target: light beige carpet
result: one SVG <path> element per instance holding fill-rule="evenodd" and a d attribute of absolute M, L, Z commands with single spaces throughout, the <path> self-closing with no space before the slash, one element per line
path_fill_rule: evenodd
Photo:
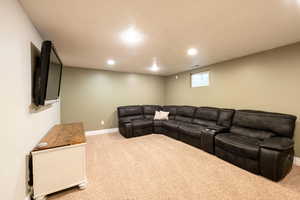
<path fill-rule="evenodd" d="M 128 139 L 123 138 L 119 133 L 115 133 L 88 137 L 87 154 L 88 161 L 87 171 L 89 184 L 87 189 L 81 190 L 75 188 L 63 191 L 49 196 L 49 199 L 66 200 L 201 200 L 214 200 L 218 199 L 225 200 L 277 200 L 300 199 L 300 195 L 297 191 L 297 185 L 300 186 L 299 179 L 300 173 L 291 172 L 296 176 L 296 180 L 290 175 L 286 179 L 294 179 L 291 181 L 285 180 L 280 183 L 275 183 L 264 178 L 245 171 L 201 150 L 162 135 L 151 135 Z"/>

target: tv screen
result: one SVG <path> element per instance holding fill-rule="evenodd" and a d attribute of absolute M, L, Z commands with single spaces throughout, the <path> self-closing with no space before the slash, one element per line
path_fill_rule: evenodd
<path fill-rule="evenodd" d="M 50 102 L 59 98 L 60 91 L 60 87 L 62 71 L 63 64 L 58 56 L 56 51 L 51 41 L 43 41 L 42 48 L 40 58 L 39 66 L 36 67 L 35 77 L 34 96 L 34 102 L 37 106 L 41 105 L 45 105 L 46 102 L 52 103 Z"/>

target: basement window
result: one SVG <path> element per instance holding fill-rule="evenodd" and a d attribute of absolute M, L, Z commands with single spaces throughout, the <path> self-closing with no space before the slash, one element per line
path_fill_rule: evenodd
<path fill-rule="evenodd" d="M 203 72 L 191 74 L 191 84 L 192 88 L 197 87 L 209 86 L 210 81 L 209 80 L 209 71 L 205 71 Z"/>

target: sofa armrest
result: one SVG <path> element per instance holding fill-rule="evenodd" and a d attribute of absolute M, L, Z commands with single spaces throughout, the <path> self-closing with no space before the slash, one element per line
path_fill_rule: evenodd
<path fill-rule="evenodd" d="M 260 160 L 259 158 L 260 171 L 261 175 L 270 179 L 274 181 L 278 181 L 285 177 L 291 169 L 293 164 L 294 153 L 294 149 L 293 148 L 294 142 L 292 139 L 284 137 L 270 137 L 272 138 L 265 139 L 260 145 Z"/>
<path fill-rule="evenodd" d="M 216 135 L 220 133 L 226 132 L 230 129 L 220 126 L 210 126 L 201 131 L 201 148 L 205 151 L 209 153 L 214 154 L 215 138 Z"/>
<path fill-rule="evenodd" d="M 260 145 L 260 147 L 270 149 L 283 151 L 286 150 L 293 148 L 294 144 L 294 141 L 292 139 L 283 137 L 270 137 L 272 138 L 265 139 Z"/>

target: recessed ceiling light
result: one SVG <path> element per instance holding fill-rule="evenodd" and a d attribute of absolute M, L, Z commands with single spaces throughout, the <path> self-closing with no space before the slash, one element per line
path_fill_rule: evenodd
<path fill-rule="evenodd" d="M 143 35 L 137 30 L 136 31 L 135 27 L 132 26 L 130 27 L 126 30 L 121 33 L 121 38 L 123 41 L 124 42 L 128 44 L 135 44 L 139 42 L 143 39 Z"/>
<path fill-rule="evenodd" d="M 159 68 L 155 62 L 151 67 L 150 70 L 153 71 L 158 71 L 159 69 Z"/>
<path fill-rule="evenodd" d="M 158 67 L 156 58 L 153 58 L 153 64 L 150 68 L 151 71 L 158 71 L 159 69 L 159 67 Z"/>
<path fill-rule="evenodd" d="M 115 64 L 115 60 L 109 59 L 108 61 L 107 59 L 107 64 L 110 65 L 114 65 Z"/>
<path fill-rule="evenodd" d="M 198 52 L 199 51 L 195 48 L 191 48 L 187 50 L 187 54 L 192 56 L 197 54 Z"/>

